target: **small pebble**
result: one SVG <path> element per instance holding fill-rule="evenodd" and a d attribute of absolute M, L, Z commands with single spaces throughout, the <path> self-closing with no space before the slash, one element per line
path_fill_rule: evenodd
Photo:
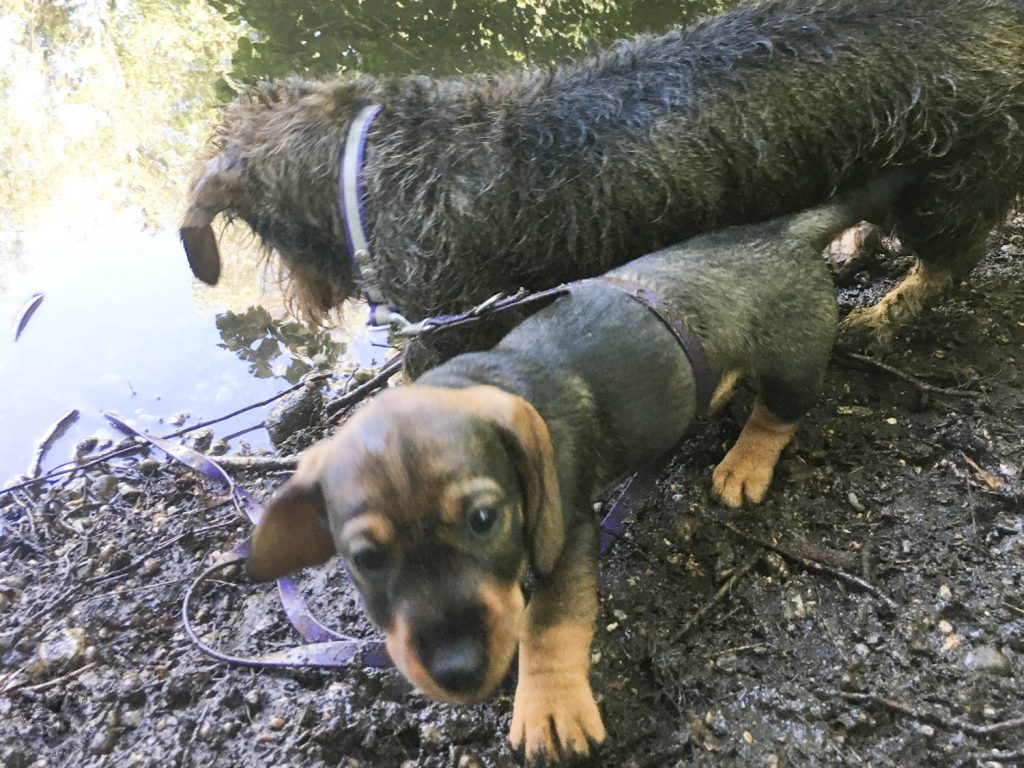
<path fill-rule="evenodd" d="M 90 741 L 88 747 L 89 754 L 97 755 L 107 755 L 113 750 L 118 738 L 118 730 L 114 728 L 103 728 L 94 735 Z"/>
<path fill-rule="evenodd" d="M 224 440 L 216 440 L 211 445 L 209 451 L 210 455 L 218 456 L 226 454 L 230 448 L 230 444 Z"/>
<path fill-rule="evenodd" d="M 146 559 L 142 565 L 141 574 L 146 577 L 152 576 L 159 572 L 162 567 L 162 559 L 154 557 Z"/>
<path fill-rule="evenodd" d="M 204 428 L 190 433 L 191 442 L 194 449 L 202 453 L 207 452 L 211 446 L 213 441 L 214 435 L 212 430 L 208 428 Z"/>
<path fill-rule="evenodd" d="M 126 483 L 122 483 L 118 485 L 118 491 L 123 499 L 128 502 L 132 502 L 138 499 L 144 494 L 144 490 Z"/>
<path fill-rule="evenodd" d="M 949 621 L 943 619 L 939 621 L 938 626 L 939 631 L 943 634 L 949 634 L 953 632 L 953 627 Z"/>
<path fill-rule="evenodd" d="M 239 725 L 238 721 L 232 720 L 222 724 L 221 729 L 224 734 L 229 737 L 232 737 L 238 733 L 239 729 Z"/>
<path fill-rule="evenodd" d="M 852 491 L 848 493 L 847 498 L 849 504 L 856 512 L 861 513 L 865 512 L 866 508 L 860 501 L 857 495 Z"/>
<path fill-rule="evenodd" d="M 278 731 L 283 729 L 287 721 L 282 717 L 276 715 L 271 717 L 269 721 L 269 725 L 272 730 Z"/>
<path fill-rule="evenodd" d="M 118 481 L 113 475 L 105 474 L 97 478 L 93 486 L 93 490 L 97 498 L 102 501 L 108 501 L 118 492 Z"/>
<path fill-rule="evenodd" d="M 73 450 L 74 457 L 76 460 L 80 459 L 95 450 L 99 442 L 97 437 L 94 436 L 83 439 L 76 444 Z"/>
<path fill-rule="evenodd" d="M 940 599 L 948 601 L 952 599 L 952 594 L 951 590 L 947 584 L 943 584 L 938 591 L 938 595 Z"/>
<path fill-rule="evenodd" d="M 976 671 L 1001 675 L 1010 675 L 1013 670 L 1009 659 L 993 646 L 980 646 L 967 654 L 965 663 L 968 668 Z"/>
<path fill-rule="evenodd" d="M 138 468 L 141 473 L 145 475 L 154 475 L 160 470 L 160 462 L 151 457 L 147 457 L 139 462 Z"/>
<path fill-rule="evenodd" d="M 440 745 L 444 739 L 444 733 L 442 729 L 433 724 L 424 724 L 420 730 L 420 736 L 422 741 L 435 746 Z"/>

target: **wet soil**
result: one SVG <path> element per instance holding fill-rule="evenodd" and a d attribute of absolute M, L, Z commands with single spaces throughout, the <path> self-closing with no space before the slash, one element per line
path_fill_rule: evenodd
<path fill-rule="evenodd" d="M 898 339 L 884 362 L 918 379 L 917 384 L 837 352 L 821 400 L 782 459 L 768 502 L 755 510 L 734 514 L 708 500 L 710 470 L 737 436 L 746 405 L 741 397 L 723 416 L 698 426 L 602 566 L 602 606 L 594 648 L 593 681 L 610 736 L 595 764 L 613 766 L 991 766 L 1024 765 L 1024 502 L 1024 217 L 1018 217 L 990 243 L 990 255 L 972 278 Z M 504 766 L 518 763 L 503 741 L 510 721 L 511 681 L 490 702 L 470 708 L 427 703 L 392 670 L 260 672 L 216 662 L 196 650 L 182 633 L 182 594 L 195 572 L 247 532 L 222 490 L 156 454 L 159 464 L 135 459 L 95 468 L 38 491 L 0 496 L 3 533 L 0 542 L 0 754 L 4 765 L 159 766 Z M 203 596 L 196 613 L 199 634 L 229 650 L 252 653 L 297 643 L 270 590 L 227 575 Z M 341 574 L 324 571 L 305 578 L 319 618 L 354 635 L 373 636 Z M 907 267 L 907 260 L 882 258 L 840 292 L 843 308 L 871 301 Z M 286 472 L 238 473 L 237 480 L 260 497 L 282 481 Z M 942 394 L 933 388 L 970 389 L 970 394 Z"/>

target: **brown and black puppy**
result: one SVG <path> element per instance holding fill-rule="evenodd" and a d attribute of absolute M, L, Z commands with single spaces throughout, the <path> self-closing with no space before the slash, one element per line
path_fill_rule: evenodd
<path fill-rule="evenodd" d="M 519 672 L 510 739 L 531 758 L 584 754 L 606 734 L 589 684 L 589 649 L 597 612 L 597 535 L 590 502 L 611 483 L 674 447 L 696 414 L 698 386 L 688 358 L 670 328 L 648 308 L 606 278 L 585 281 L 520 325 L 490 351 L 459 355 L 412 384 L 385 392 L 304 457 L 294 478 L 276 495 L 255 534 L 248 568 L 255 578 L 270 578 L 340 553 L 399 670 L 423 693 L 443 701 L 470 702 L 484 698 L 501 682 L 518 648 Z M 837 329 L 833 285 L 819 251 L 842 229 L 889 206 L 906 179 L 889 177 L 829 206 L 759 225 L 727 229 L 640 259 L 605 276 L 640 284 L 658 296 L 699 338 L 721 394 L 740 374 L 752 377 L 760 394 L 737 442 L 714 472 L 713 492 L 732 507 L 764 499 L 780 452 L 790 439 L 798 419 L 816 398 Z M 526 606 L 519 585 L 528 568 L 536 575 L 536 589 Z"/>

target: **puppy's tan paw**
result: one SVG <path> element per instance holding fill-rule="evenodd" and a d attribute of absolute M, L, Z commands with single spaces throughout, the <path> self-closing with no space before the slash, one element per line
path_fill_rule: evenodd
<path fill-rule="evenodd" d="M 535 674 L 520 678 L 515 697 L 509 740 L 514 749 L 523 751 L 529 762 L 548 760 L 552 762 L 590 754 L 591 748 L 603 742 L 606 734 L 589 682 L 585 676 L 563 676 Z"/>
<path fill-rule="evenodd" d="M 774 471 L 774 462 L 765 463 L 756 461 L 754 457 L 745 452 L 737 451 L 735 446 L 714 470 L 712 481 L 712 491 L 716 498 L 733 508 L 741 508 L 745 502 L 757 504 L 763 501 L 771 484 Z"/>

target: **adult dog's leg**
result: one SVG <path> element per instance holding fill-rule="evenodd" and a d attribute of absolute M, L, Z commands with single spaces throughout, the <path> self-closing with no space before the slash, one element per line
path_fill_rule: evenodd
<path fill-rule="evenodd" d="M 957 281 L 965 278 L 984 256 L 987 236 L 1004 218 L 1023 168 L 1019 162 L 993 165 L 990 145 L 986 145 L 985 155 L 974 154 L 964 157 L 927 177 L 904 193 L 896 211 L 898 223 L 897 232 L 902 243 L 918 256 L 918 261 L 900 283 L 873 306 L 855 309 L 842 320 L 841 329 L 844 336 L 863 337 L 886 346 L 890 343 L 897 329 L 919 316 L 923 309 Z"/>

